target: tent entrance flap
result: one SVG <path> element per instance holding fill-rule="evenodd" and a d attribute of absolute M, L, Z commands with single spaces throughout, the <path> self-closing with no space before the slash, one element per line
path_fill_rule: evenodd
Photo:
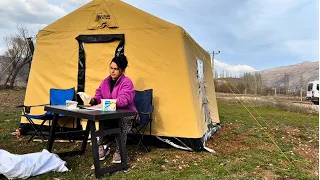
<path fill-rule="evenodd" d="M 75 39 L 78 41 L 79 47 L 78 71 L 78 79 L 77 92 L 83 92 L 85 91 L 85 87 L 86 67 L 86 58 L 85 51 L 83 43 L 106 43 L 116 41 L 120 41 L 115 51 L 115 56 L 119 56 L 120 54 L 124 54 L 124 50 L 125 38 L 124 34 L 99 34 L 95 35 L 80 35 Z"/>

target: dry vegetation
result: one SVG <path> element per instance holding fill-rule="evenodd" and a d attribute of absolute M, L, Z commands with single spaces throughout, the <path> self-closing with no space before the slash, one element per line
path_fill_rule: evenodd
<path fill-rule="evenodd" d="M 217 93 L 217 99 L 219 99 L 219 101 L 231 104 L 240 104 L 242 103 L 249 108 L 256 107 L 276 108 L 284 110 L 290 112 L 302 113 L 311 114 L 317 115 L 319 112 L 319 106 L 317 105 L 313 105 L 311 102 L 305 101 L 300 102 L 300 97 L 292 96 L 267 96 L 251 95 L 247 95 L 223 93 Z M 254 108 L 253 111 L 254 113 Z"/>

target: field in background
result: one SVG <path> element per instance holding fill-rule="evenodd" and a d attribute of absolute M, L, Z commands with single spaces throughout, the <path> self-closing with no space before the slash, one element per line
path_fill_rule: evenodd
<path fill-rule="evenodd" d="M 302 98 L 302 102 L 300 97 L 294 96 L 286 96 L 282 95 L 274 96 L 268 96 L 250 95 L 238 94 L 222 93 L 218 93 L 216 94 L 218 101 L 223 102 L 231 104 L 240 104 L 242 103 L 249 108 L 252 106 L 255 107 L 257 106 L 260 107 L 275 108 L 284 110 L 290 112 L 312 114 L 316 115 L 319 114 L 319 105 L 315 105 L 311 102 L 305 100 L 305 97 Z"/>
<path fill-rule="evenodd" d="M 207 144 L 208 147 L 214 149 L 217 153 L 198 152 L 200 153 L 188 152 L 172 148 L 159 148 L 153 147 L 152 152 L 148 153 L 141 152 L 130 164 L 128 171 L 115 173 L 110 176 L 106 176 L 104 179 L 216 179 L 310 179 L 319 179 L 318 169 L 319 165 L 318 155 L 319 155 L 318 125 L 319 119 L 317 114 L 311 113 L 306 111 L 296 112 L 281 109 L 277 106 L 266 107 L 258 103 L 260 100 L 256 100 L 256 104 L 251 103 L 255 109 L 249 108 L 250 112 L 256 117 L 256 121 L 251 117 L 243 106 L 235 101 L 229 100 L 234 98 L 223 98 L 218 94 L 218 102 L 219 114 L 222 125 L 222 127 Z M 26 144 L 28 137 L 17 138 L 9 133 L 15 131 L 19 124 L 21 111 L 14 106 L 23 103 L 24 95 L 24 90 L 18 91 L 0 91 L 0 148 L 8 151 L 12 153 L 21 154 L 38 152 L 46 147 L 46 143 L 37 142 L 33 142 Z M 89 145 L 85 154 L 86 155 L 63 158 L 67 163 L 67 167 L 72 171 L 65 173 L 50 173 L 32 178 L 30 179 L 94 179 L 93 170 L 89 169 L 93 163 L 91 156 L 91 148 Z M 79 148 L 80 144 L 56 143 L 54 147 L 54 153 L 59 150 Z M 102 163 L 108 164 L 111 159 L 110 157 Z M 270 136 L 275 141 L 271 141 Z M 134 147 L 129 146 L 129 149 Z"/>

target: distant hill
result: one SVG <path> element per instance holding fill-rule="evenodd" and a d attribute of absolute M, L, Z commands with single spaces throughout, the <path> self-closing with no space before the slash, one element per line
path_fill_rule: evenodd
<path fill-rule="evenodd" d="M 264 86 L 265 85 L 271 87 L 277 87 L 284 86 L 284 75 L 287 74 L 289 75 L 289 91 L 294 91 L 296 88 L 296 90 L 300 88 L 300 75 L 304 76 L 303 77 L 304 83 L 304 87 L 306 87 L 307 82 L 315 80 L 319 80 L 319 61 L 314 62 L 310 62 L 306 61 L 308 62 L 304 62 L 293 65 L 285 66 L 280 67 L 261 71 L 256 72 L 261 74 Z"/>

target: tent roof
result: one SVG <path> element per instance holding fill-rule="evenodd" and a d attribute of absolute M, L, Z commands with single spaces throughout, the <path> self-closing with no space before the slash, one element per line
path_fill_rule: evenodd
<path fill-rule="evenodd" d="M 94 0 L 89 3 L 56 21 L 43 29 L 45 31 L 84 31 L 90 29 L 101 29 L 107 27 L 111 30 L 114 28 L 119 30 L 126 29 L 144 29 L 165 28 L 180 27 L 176 25 L 168 22 L 132 6 L 119 0 Z"/>

